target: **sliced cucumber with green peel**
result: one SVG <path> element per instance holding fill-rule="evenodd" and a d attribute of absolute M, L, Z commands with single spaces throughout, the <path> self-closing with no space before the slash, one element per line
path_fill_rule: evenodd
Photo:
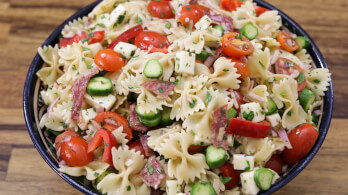
<path fill-rule="evenodd" d="M 250 40 L 252 40 L 256 38 L 258 34 L 258 28 L 255 26 L 251 24 L 247 24 L 243 26 L 240 31 L 241 34 Z"/>
<path fill-rule="evenodd" d="M 138 117 L 140 122 L 146 126 L 150 127 L 154 127 L 160 124 L 161 120 L 161 115 L 159 115 L 159 116 L 153 119 L 147 119 L 140 117 Z"/>
<path fill-rule="evenodd" d="M 206 150 L 206 161 L 208 165 L 211 169 L 214 169 L 219 167 L 225 164 L 228 159 L 228 155 L 226 151 L 222 148 L 218 148 L 212 145 L 210 145 Z"/>
<path fill-rule="evenodd" d="M 214 24 L 213 28 L 218 30 L 221 31 L 221 37 L 224 33 L 224 30 L 222 26 L 219 24 L 215 25 Z"/>
<path fill-rule="evenodd" d="M 305 111 L 309 111 L 308 110 L 311 104 L 313 104 L 315 100 L 316 96 L 315 92 L 312 91 L 312 90 L 305 88 L 307 89 L 302 90 L 300 94 L 299 99 L 301 105 Z"/>
<path fill-rule="evenodd" d="M 87 86 L 87 93 L 92 96 L 106 96 L 110 94 L 111 94 L 113 87 L 112 83 L 110 79 L 102 76 L 96 76 L 98 77 L 93 77 L 89 82 Z"/>
<path fill-rule="evenodd" d="M 159 78 L 163 73 L 163 68 L 160 62 L 156 59 L 150 59 L 146 64 L 143 71 L 144 75 L 148 78 L 154 78 L 152 79 Z"/>
<path fill-rule="evenodd" d="M 264 114 L 268 115 L 271 115 L 277 112 L 278 110 L 278 109 L 275 103 L 271 98 L 267 97 L 267 104 L 268 104 L 267 108 L 267 112 Z"/>
<path fill-rule="evenodd" d="M 206 181 L 200 181 L 196 183 L 195 183 L 192 188 L 191 193 L 191 195 L 216 195 L 216 193 L 211 183 Z"/>
<path fill-rule="evenodd" d="M 166 126 L 172 124 L 174 121 L 170 118 L 171 108 L 168 107 L 164 107 L 162 113 L 161 121 L 160 123 L 162 126 Z"/>
<path fill-rule="evenodd" d="M 303 36 L 298 36 L 296 39 L 297 44 L 298 42 L 299 47 L 297 51 L 299 51 L 303 49 L 308 49 L 310 45 L 310 42 L 308 38 Z"/>
<path fill-rule="evenodd" d="M 157 109 L 157 112 L 156 113 L 152 111 L 148 113 L 140 113 L 138 109 L 138 107 L 137 105 L 135 109 L 137 114 L 137 115 L 143 119 L 154 119 L 160 117 L 161 113 L 161 111 Z"/>
<path fill-rule="evenodd" d="M 266 168 L 259 168 L 261 169 L 257 169 L 254 173 L 254 180 L 257 186 L 262 190 L 267 190 L 271 187 L 273 179 L 274 174 L 270 169 Z"/>

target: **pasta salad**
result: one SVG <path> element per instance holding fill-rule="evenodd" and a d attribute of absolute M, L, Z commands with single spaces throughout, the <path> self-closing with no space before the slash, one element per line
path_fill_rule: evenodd
<path fill-rule="evenodd" d="M 36 73 L 42 83 L 40 98 L 46 105 L 40 120 L 40 127 L 45 134 L 62 173 L 77 177 L 103 194 L 227 194 L 256 194 L 260 191 L 268 190 L 290 168 L 307 155 L 316 141 L 322 113 L 323 96 L 329 85 L 331 75 L 327 69 L 316 68 L 307 52 L 311 42 L 305 37 L 298 36 L 285 27 L 277 11 L 263 8 L 248 0 L 103 0 L 88 15 L 70 22 L 64 27 L 58 44 L 37 49 L 45 65 Z"/>

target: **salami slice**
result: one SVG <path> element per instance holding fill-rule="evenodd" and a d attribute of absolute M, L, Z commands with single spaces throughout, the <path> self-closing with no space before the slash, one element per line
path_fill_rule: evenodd
<path fill-rule="evenodd" d="M 228 122 L 227 109 L 227 105 L 225 105 L 223 106 L 218 108 L 213 111 L 212 118 L 212 123 L 211 127 L 212 135 L 212 144 L 216 147 L 220 147 L 225 149 L 226 151 L 228 148 L 226 139 L 225 135 L 226 137 L 225 129 Z"/>
<path fill-rule="evenodd" d="M 234 31 L 233 26 L 233 19 L 230 17 L 226 15 L 220 14 L 215 13 L 211 11 L 205 12 L 205 14 L 211 19 L 213 23 L 219 24 L 223 27 L 225 31 L 229 32 L 233 32 Z"/>
<path fill-rule="evenodd" d="M 141 86 L 149 90 L 155 94 L 163 98 L 167 98 L 170 92 L 173 91 L 174 87 L 175 87 L 175 83 L 174 83 L 163 81 L 155 80 L 157 81 L 149 81 L 145 82 L 140 85 Z"/>
<path fill-rule="evenodd" d="M 155 189 L 157 189 L 162 180 L 165 179 L 166 175 L 164 170 L 161 166 L 159 162 L 156 158 L 151 158 L 140 173 L 140 175 L 145 184 L 154 188 Z"/>
<path fill-rule="evenodd" d="M 130 113 L 129 122 L 130 126 L 133 130 L 138 131 L 143 133 L 147 132 L 149 128 L 141 123 L 138 118 L 138 116 L 135 110 L 136 104 L 132 104 L 130 107 Z"/>
<path fill-rule="evenodd" d="M 140 137 L 140 141 L 143 148 L 145 152 L 145 156 L 149 157 L 153 155 L 153 153 L 152 149 L 148 146 L 147 141 L 147 140 L 149 136 L 147 135 L 141 135 Z"/>

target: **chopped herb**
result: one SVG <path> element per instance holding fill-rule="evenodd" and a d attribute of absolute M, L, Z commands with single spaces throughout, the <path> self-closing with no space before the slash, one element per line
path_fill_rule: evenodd
<path fill-rule="evenodd" d="M 191 7 L 187 6 L 189 7 L 186 7 L 186 10 L 191 10 Z"/>
<path fill-rule="evenodd" d="M 318 131 L 320 130 L 316 127 L 313 128 Z"/>
<path fill-rule="evenodd" d="M 131 191 L 131 186 L 129 185 L 127 185 L 126 189 L 127 191 Z"/>
<path fill-rule="evenodd" d="M 115 25 L 113 26 L 117 26 L 117 24 L 121 24 L 123 21 L 125 17 L 126 13 L 126 11 L 124 14 L 119 16 Z"/>
<path fill-rule="evenodd" d="M 69 150 L 75 153 L 76 153 L 76 151 L 70 148 Z"/>
<path fill-rule="evenodd" d="M 49 48 L 50 47 L 46 47 L 44 51 L 44 53 L 47 53 Z"/>
<path fill-rule="evenodd" d="M 242 42 L 243 40 L 243 35 L 241 34 L 239 34 L 235 36 L 237 38 L 241 40 Z"/>
<path fill-rule="evenodd" d="M 137 24 L 143 24 L 143 21 L 142 20 L 138 15 L 137 19 L 136 23 L 137 21 Z"/>
<path fill-rule="evenodd" d="M 109 143 L 104 143 L 104 146 L 109 146 Z"/>
<path fill-rule="evenodd" d="M 103 23 L 100 23 L 96 24 L 96 26 L 101 26 L 99 27 L 105 28 L 105 25 Z"/>
<path fill-rule="evenodd" d="M 282 92 L 279 94 L 283 97 L 286 97 L 286 94 Z"/>
<path fill-rule="evenodd" d="M 316 79 L 314 79 L 313 82 L 316 83 L 320 83 L 320 80 Z"/>
<path fill-rule="evenodd" d="M 149 174 L 152 175 L 154 171 L 153 167 L 152 167 L 150 162 L 149 162 L 147 167 L 148 169 Z"/>
<path fill-rule="evenodd" d="M 265 65 L 260 61 L 259 60 L 259 64 L 263 67 L 261 68 L 266 69 Z"/>
<path fill-rule="evenodd" d="M 158 88 L 158 91 L 161 93 L 163 93 L 163 89 L 162 88 Z"/>
<path fill-rule="evenodd" d="M 252 121 L 255 115 L 253 111 L 250 111 L 248 114 L 245 110 L 243 113 L 243 118 L 247 120 Z"/>
<path fill-rule="evenodd" d="M 161 17 L 164 18 L 165 14 L 164 12 L 161 12 Z"/>
<path fill-rule="evenodd" d="M 287 60 L 286 59 L 285 64 L 286 64 L 290 67 L 292 67 L 294 64 L 294 62 L 290 62 Z"/>
<path fill-rule="evenodd" d="M 175 14 L 176 12 L 175 8 L 174 10 L 173 8 L 172 13 Z"/>
<path fill-rule="evenodd" d="M 233 146 L 236 148 L 242 145 L 241 143 L 236 140 L 234 140 L 234 142 Z"/>
<path fill-rule="evenodd" d="M 291 116 L 291 111 L 290 111 L 286 114 L 289 116 Z"/>
<path fill-rule="evenodd" d="M 72 68 L 73 70 L 77 70 L 75 63 L 74 65 L 73 63 Z"/>
<path fill-rule="evenodd" d="M 83 46 L 80 47 L 84 50 L 82 51 L 89 51 L 92 50 Z"/>
<path fill-rule="evenodd" d="M 228 69 L 223 69 L 224 72 L 228 72 L 230 70 Z"/>
<path fill-rule="evenodd" d="M 226 111 L 223 107 L 221 110 L 221 114 L 225 115 L 226 113 Z"/>
<path fill-rule="evenodd" d="M 223 177 L 221 176 L 219 177 L 221 182 L 224 184 L 228 183 L 231 179 L 232 181 L 232 177 Z"/>
<path fill-rule="evenodd" d="M 63 128 L 67 128 L 68 126 L 66 123 L 62 122 L 62 124 Z"/>
<path fill-rule="evenodd" d="M 165 25 L 165 27 L 168 29 L 172 27 L 170 26 L 172 26 L 170 22 L 167 22 Z"/>
<path fill-rule="evenodd" d="M 207 91 L 205 102 L 205 104 L 208 104 L 212 99 L 212 97 L 210 93 L 208 92 Z"/>
<path fill-rule="evenodd" d="M 246 161 L 248 165 L 245 169 L 245 171 L 247 171 L 251 170 L 250 163 L 248 160 Z"/>
<path fill-rule="evenodd" d="M 96 107 L 93 107 L 93 111 L 96 112 Z"/>
<path fill-rule="evenodd" d="M 94 67 L 92 65 L 88 64 L 86 64 L 87 69 L 92 69 Z"/>
<path fill-rule="evenodd" d="M 194 108 L 196 104 L 197 100 L 193 100 L 193 101 L 189 103 L 189 107 L 192 108 Z"/>
<path fill-rule="evenodd" d="M 99 173 L 95 172 L 94 171 L 94 176 L 97 177 L 99 176 Z"/>
<path fill-rule="evenodd" d="M 192 129 L 191 132 L 192 136 L 196 135 L 195 134 L 195 133 Z"/>
<path fill-rule="evenodd" d="M 239 16 L 237 19 L 239 20 L 243 20 L 244 18 Z"/>

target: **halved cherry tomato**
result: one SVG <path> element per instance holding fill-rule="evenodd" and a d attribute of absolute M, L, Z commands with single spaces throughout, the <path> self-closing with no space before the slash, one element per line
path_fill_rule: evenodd
<path fill-rule="evenodd" d="M 284 58 L 278 58 L 278 59 L 275 64 L 275 73 L 280 74 L 282 74 L 291 75 L 295 70 L 299 72 L 300 73 L 302 72 L 303 74 L 303 71 L 300 66 L 296 64 L 292 61 L 288 59 Z M 302 83 L 298 83 L 298 88 L 297 86 L 298 91 L 302 91 L 306 86 L 306 81 L 305 79 Z M 297 78 L 296 79 L 297 81 Z"/>
<path fill-rule="evenodd" d="M 70 140 L 64 141 L 61 145 L 60 156 L 69 166 L 76 167 L 80 167 L 89 164 L 93 159 L 93 154 L 87 152 L 88 148 L 88 144 L 83 138 L 76 136 L 71 136 Z"/>
<path fill-rule="evenodd" d="M 231 180 L 224 184 L 227 191 L 237 186 L 240 182 L 240 175 L 238 171 L 234 170 L 234 168 L 232 164 L 228 162 L 226 164 L 219 167 L 220 172 L 221 170 L 222 176 L 223 177 L 230 177 L 231 179 Z"/>
<path fill-rule="evenodd" d="M 61 145 L 66 137 L 71 136 L 78 136 L 78 137 L 80 136 L 77 132 L 68 130 L 69 131 L 66 131 L 56 137 L 55 142 L 55 148 L 57 152 L 58 150 L 61 146 Z"/>
<path fill-rule="evenodd" d="M 95 64 L 100 68 L 107 71 L 116 71 L 122 68 L 125 64 L 126 63 L 124 58 L 118 53 L 111 49 L 101 49 L 96 55 L 94 59 Z"/>
<path fill-rule="evenodd" d="M 195 5 L 189 5 L 183 6 L 181 10 L 178 14 L 178 18 L 181 23 L 186 27 L 189 27 L 189 22 L 191 21 L 193 22 L 193 26 L 196 22 L 200 21 L 198 20 L 206 14 L 204 13 L 209 11 L 209 8 L 206 7 L 201 5 L 193 4 Z"/>
<path fill-rule="evenodd" d="M 110 127 L 113 126 L 109 124 L 105 124 L 105 119 L 111 119 L 115 121 L 118 125 L 118 126 L 114 127 L 114 129 L 113 130 L 119 127 L 120 126 L 123 126 L 123 133 L 125 133 L 127 134 L 126 138 L 130 141 L 133 137 L 133 132 L 131 128 L 129 128 L 127 119 L 116 113 L 112 112 L 100 112 L 102 113 L 98 113 L 94 119 L 97 123 L 101 124 L 102 128 L 104 128 L 108 130 L 112 128 Z M 109 126 L 106 126 L 107 125 Z"/>
<path fill-rule="evenodd" d="M 104 31 L 94 31 L 88 35 L 84 32 L 81 33 L 81 35 L 77 34 L 76 34 L 71 38 L 62 38 L 60 41 L 60 47 L 65 47 L 69 45 L 72 45 L 73 43 L 77 43 L 82 40 L 87 41 L 89 45 L 90 44 L 100 42 L 103 40 L 104 36 Z"/>
<path fill-rule="evenodd" d="M 319 134 L 320 133 L 316 130 L 316 126 L 312 125 L 308 123 L 306 123 L 302 125 L 298 127 L 297 127 L 290 132 L 288 136 L 290 142 L 292 146 L 292 149 L 285 148 L 283 155 L 283 158 L 286 163 L 290 165 L 293 165 L 297 163 L 308 154 L 314 145 L 316 141 Z"/>
<path fill-rule="evenodd" d="M 62 38 L 61 40 L 60 38 L 60 43 L 59 44 L 60 48 L 65 47 L 69 45 L 71 41 L 71 38 Z"/>
<path fill-rule="evenodd" d="M 240 110 L 240 106 L 243 104 L 245 104 L 245 101 L 243 99 L 243 95 L 241 95 L 239 91 L 233 90 L 232 89 L 232 93 L 234 93 L 236 100 L 238 104 L 238 108 L 237 109 L 234 105 L 234 109 L 235 108 L 237 112 L 237 117 L 239 114 Z"/>
<path fill-rule="evenodd" d="M 151 45 L 155 48 L 159 49 L 168 48 L 170 44 L 166 36 L 163 35 L 153 31 L 144 31 L 140 33 L 139 33 L 135 39 L 135 42 L 134 42 L 137 47 L 143 50 L 147 50 Z"/>
<path fill-rule="evenodd" d="M 238 58 L 251 54 L 254 50 L 254 48 L 251 42 L 245 37 L 234 32 L 228 32 L 223 35 L 222 42 L 222 47 L 224 54 L 230 57 L 234 58 Z M 242 37 L 243 40 L 240 39 L 236 37 L 237 35 Z"/>
<path fill-rule="evenodd" d="M 265 168 L 267 168 L 271 169 L 276 172 L 280 174 L 281 172 L 282 174 L 282 166 L 284 163 L 283 159 L 280 157 L 281 156 L 276 154 L 274 155 L 269 159 L 265 165 Z"/>
<path fill-rule="evenodd" d="M 89 36 L 88 34 L 88 42 L 89 44 L 101 42 L 104 38 L 104 33 L 105 35 L 104 31 L 96 31 L 92 32 Z"/>
<path fill-rule="evenodd" d="M 189 154 L 204 153 L 206 148 L 208 147 L 206 146 L 196 145 L 192 145 L 188 148 L 188 152 Z"/>
<path fill-rule="evenodd" d="M 152 16 L 163 19 L 167 19 L 174 18 L 173 8 L 172 7 L 170 3 L 166 0 L 153 0 L 148 4 L 147 9 Z"/>
<path fill-rule="evenodd" d="M 278 35 L 277 39 L 280 44 L 281 48 L 284 49 L 289 52 L 292 52 L 298 49 L 299 46 L 298 46 L 297 42 L 293 39 L 291 37 L 290 33 L 284 31 L 280 31 Z"/>
<path fill-rule="evenodd" d="M 102 142 L 104 142 L 104 146 L 103 161 L 109 163 L 112 167 L 113 165 L 112 157 L 112 153 L 111 151 L 112 147 L 118 147 L 117 142 L 114 136 L 111 132 L 104 129 L 99 129 L 95 134 L 93 138 L 89 144 L 88 145 L 88 150 L 87 152 L 91 154 L 96 150 L 96 148 L 102 144 Z"/>
<path fill-rule="evenodd" d="M 264 13 L 265 12 L 269 11 L 269 9 L 259 6 L 254 6 L 256 14 L 257 17 Z"/>
<path fill-rule="evenodd" d="M 128 42 L 132 39 L 136 37 L 137 35 L 143 31 L 143 29 L 141 25 L 137 25 L 133 27 L 124 32 L 115 39 L 113 41 L 107 48 L 109 49 L 113 49 L 119 42 Z"/>
<path fill-rule="evenodd" d="M 133 141 L 128 144 L 130 150 L 135 149 L 135 151 L 139 151 L 143 156 L 147 157 L 145 153 L 145 151 L 140 141 L 141 140 L 135 140 L 137 141 Z"/>
<path fill-rule="evenodd" d="M 245 4 L 244 1 L 240 0 L 221 0 L 220 4 L 220 8 L 228 11 L 234 11 L 238 9 L 236 8 L 238 8 Z"/>
<path fill-rule="evenodd" d="M 250 70 L 247 64 L 242 61 L 243 60 L 232 58 L 230 58 L 232 62 L 236 62 L 235 63 L 234 67 L 237 68 L 237 73 L 241 75 L 241 78 L 245 78 L 250 76 L 251 75 Z"/>
<path fill-rule="evenodd" d="M 226 133 L 243 136 L 245 137 L 260 138 L 266 138 L 269 133 L 271 126 L 269 122 L 267 121 L 263 121 L 259 123 L 257 123 L 246 120 L 235 118 L 231 118 L 227 130 L 226 128 Z"/>

